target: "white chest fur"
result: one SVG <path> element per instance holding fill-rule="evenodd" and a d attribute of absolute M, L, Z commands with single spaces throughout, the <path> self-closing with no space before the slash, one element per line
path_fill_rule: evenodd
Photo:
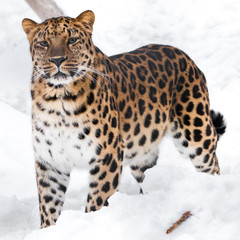
<path fill-rule="evenodd" d="M 47 121 L 44 119 L 38 118 L 34 121 L 33 126 L 33 139 L 34 147 L 36 158 L 40 161 L 46 162 L 50 164 L 60 170 L 67 171 L 71 171 L 72 168 L 88 167 L 89 161 L 96 156 L 95 150 L 97 145 L 92 141 L 90 132 L 86 131 L 91 128 L 81 125 L 81 123 L 75 122 L 74 123 L 70 121 L 66 122 L 65 119 L 60 116 L 55 120 Z"/>

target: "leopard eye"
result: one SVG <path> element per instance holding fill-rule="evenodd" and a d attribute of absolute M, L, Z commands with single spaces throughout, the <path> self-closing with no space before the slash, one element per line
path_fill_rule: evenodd
<path fill-rule="evenodd" d="M 46 41 L 42 41 L 38 43 L 43 47 L 48 47 L 48 42 Z"/>
<path fill-rule="evenodd" d="M 69 38 L 68 42 L 67 43 L 67 44 L 71 44 L 75 43 L 78 39 L 79 38 Z"/>

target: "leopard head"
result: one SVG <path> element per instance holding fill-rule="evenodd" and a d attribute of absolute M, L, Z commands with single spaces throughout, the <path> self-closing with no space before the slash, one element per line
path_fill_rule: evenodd
<path fill-rule="evenodd" d="M 39 24 L 29 19 L 23 19 L 22 24 L 23 29 L 27 35 L 30 45 L 30 50 L 32 58 L 33 68 L 33 82 L 38 78 L 43 78 L 48 82 L 55 85 L 60 84 L 68 84 L 73 81 L 84 73 L 86 69 L 90 69 L 93 63 L 95 50 L 91 37 L 95 17 L 93 12 L 88 10 L 80 14 L 77 18 L 63 17 L 48 19 Z"/>

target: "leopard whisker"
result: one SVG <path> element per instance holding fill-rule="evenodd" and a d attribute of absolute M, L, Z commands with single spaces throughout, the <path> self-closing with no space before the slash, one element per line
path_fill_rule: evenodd
<path fill-rule="evenodd" d="M 100 85 L 98 81 L 97 82 L 97 78 L 96 80 L 92 75 L 88 74 L 86 69 L 82 69 L 84 70 L 79 71 L 81 72 L 77 71 L 72 71 L 75 72 L 77 76 L 81 76 L 81 73 L 85 74 L 83 75 L 86 76 L 91 80 L 98 84 L 99 88 L 100 86 Z"/>
<path fill-rule="evenodd" d="M 109 78 L 112 79 L 113 79 L 113 78 L 106 74 L 100 72 L 95 69 L 90 67 L 91 66 L 82 66 L 82 64 L 79 68 L 79 70 L 84 71 L 82 70 L 87 71 L 88 71 L 96 74 L 102 77 L 111 85 L 112 85 L 112 83 L 109 79 Z"/>

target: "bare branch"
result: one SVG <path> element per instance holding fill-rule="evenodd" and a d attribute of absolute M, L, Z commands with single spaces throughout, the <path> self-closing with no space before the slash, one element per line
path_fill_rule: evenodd
<path fill-rule="evenodd" d="M 54 17 L 63 16 L 64 14 L 63 12 L 57 5 L 54 1 L 55 0 L 26 0 L 26 1 L 35 12 L 40 18 L 43 22 L 46 19 Z"/>

